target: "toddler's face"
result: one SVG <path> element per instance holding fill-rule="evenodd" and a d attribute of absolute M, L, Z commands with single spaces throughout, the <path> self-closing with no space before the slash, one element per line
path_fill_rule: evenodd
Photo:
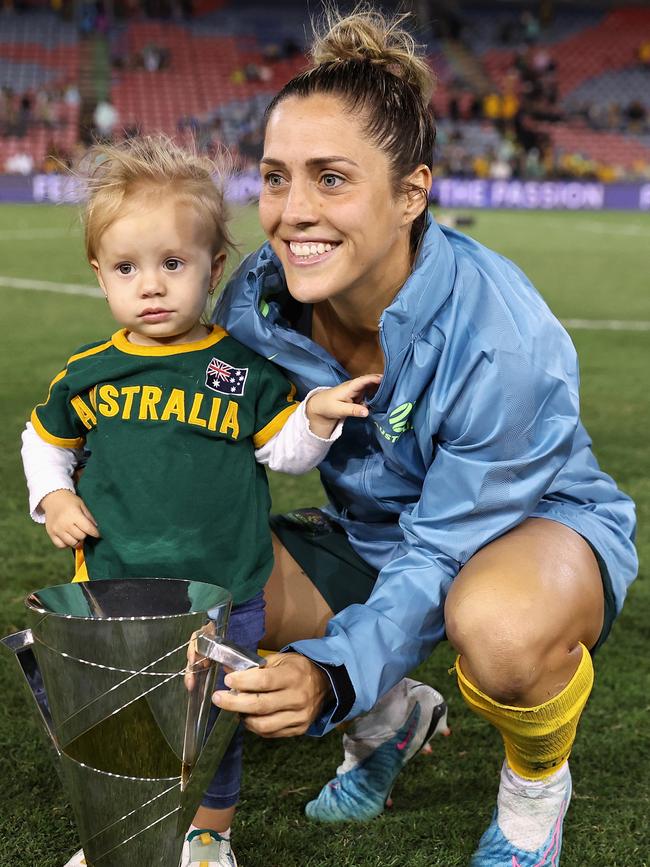
<path fill-rule="evenodd" d="M 223 269 L 224 253 L 213 256 L 208 235 L 200 215 L 191 205 L 172 196 L 147 198 L 140 196 L 127 201 L 124 211 L 103 233 L 99 242 L 97 259 L 91 262 L 115 319 L 130 332 L 129 339 L 133 342 L 148 345 L 168 345 L 195 341 L 206 336 L 205 328 L 200 322 L 210 288 L 219 280 Z"/>

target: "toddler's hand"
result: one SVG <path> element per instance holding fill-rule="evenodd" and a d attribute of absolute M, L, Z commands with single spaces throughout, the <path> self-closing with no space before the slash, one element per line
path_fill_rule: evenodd
<path fill-rule="evenodd" d="M 350 380 L 338 386 L 317 392 L 311 396 L 306 405 L 305 410 L 309 423 L 310 429 L 315 435 L 325 439 L 330 437 L 339 421 L 349 417 L 364 417 L 368 416 L 368 410 L 361 402 L 367 394 L 371 394 L 375 392 L 382 378 L 380 374 L 368 374 Z"/>
<path fill-rule="evenodd" d="M 46 530 L 51 540 L 56 547 L 61 548 L 69 547 L 74 548 L 79 547 L 88 535 L 99 539 L 100 534 L 95 520 L 81 498 L 69 490 L 58 490 L 46 495 L 40 503 L 46 519 Z"/>

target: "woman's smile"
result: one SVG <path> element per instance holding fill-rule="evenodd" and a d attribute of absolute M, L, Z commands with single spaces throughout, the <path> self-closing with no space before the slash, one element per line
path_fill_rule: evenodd
<path fill-rule="evenodd" d="M 294 265 L 299 267 L 320 264 L 328 260 L 335 251 L 340 246 L 340 242 L 333 242 L 314 239 L 314 240 L 287 241 L 285 243 L 288 249 L 287 259 Z"/>

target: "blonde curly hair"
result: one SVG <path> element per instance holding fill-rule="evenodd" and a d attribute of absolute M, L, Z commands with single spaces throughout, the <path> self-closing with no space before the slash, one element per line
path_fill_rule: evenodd
<path fill-rule="evenodd" d="M 96 258 L 99 241 L 104 232 L 120 215 L 129 201 L 136 195 L 156 195 L 168 193 L 193 206 L 204 220 L 210 235 L 213 255 L 233 246 L 227 225 L 228 215 L 224 199 L 224 188 L 227 172 L 225 160 L 216 161 L 176 144 L 168 136 L 156 135 L 127 139 L 117 144 L 95 144 L 86 153 L 74 174 L 83 186 L 86 195 L 83 217 L 86 254 L 89 261 Z"/>

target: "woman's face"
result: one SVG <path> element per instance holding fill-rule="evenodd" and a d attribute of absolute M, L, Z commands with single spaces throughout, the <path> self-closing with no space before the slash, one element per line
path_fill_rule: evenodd
<path fill-rule="evenodd" d="M 390 180 L 389 161 L 385 153 L 369 141 L 361 126 L 337 97 L 319 94 L 304 98 L 290 97 L 280 103 L 269 118 L 261 167 L 263 183 L 259 206 L 261 224 L 284 268 L 289 292 L 302 303 L 314 303 L 337 296 L 367 304 L 369 298 L 387 299 L 393 296 L 405 281 L 410 269 L 409 237 L 412 219 L 406 194 L 394 194 Z"/>

